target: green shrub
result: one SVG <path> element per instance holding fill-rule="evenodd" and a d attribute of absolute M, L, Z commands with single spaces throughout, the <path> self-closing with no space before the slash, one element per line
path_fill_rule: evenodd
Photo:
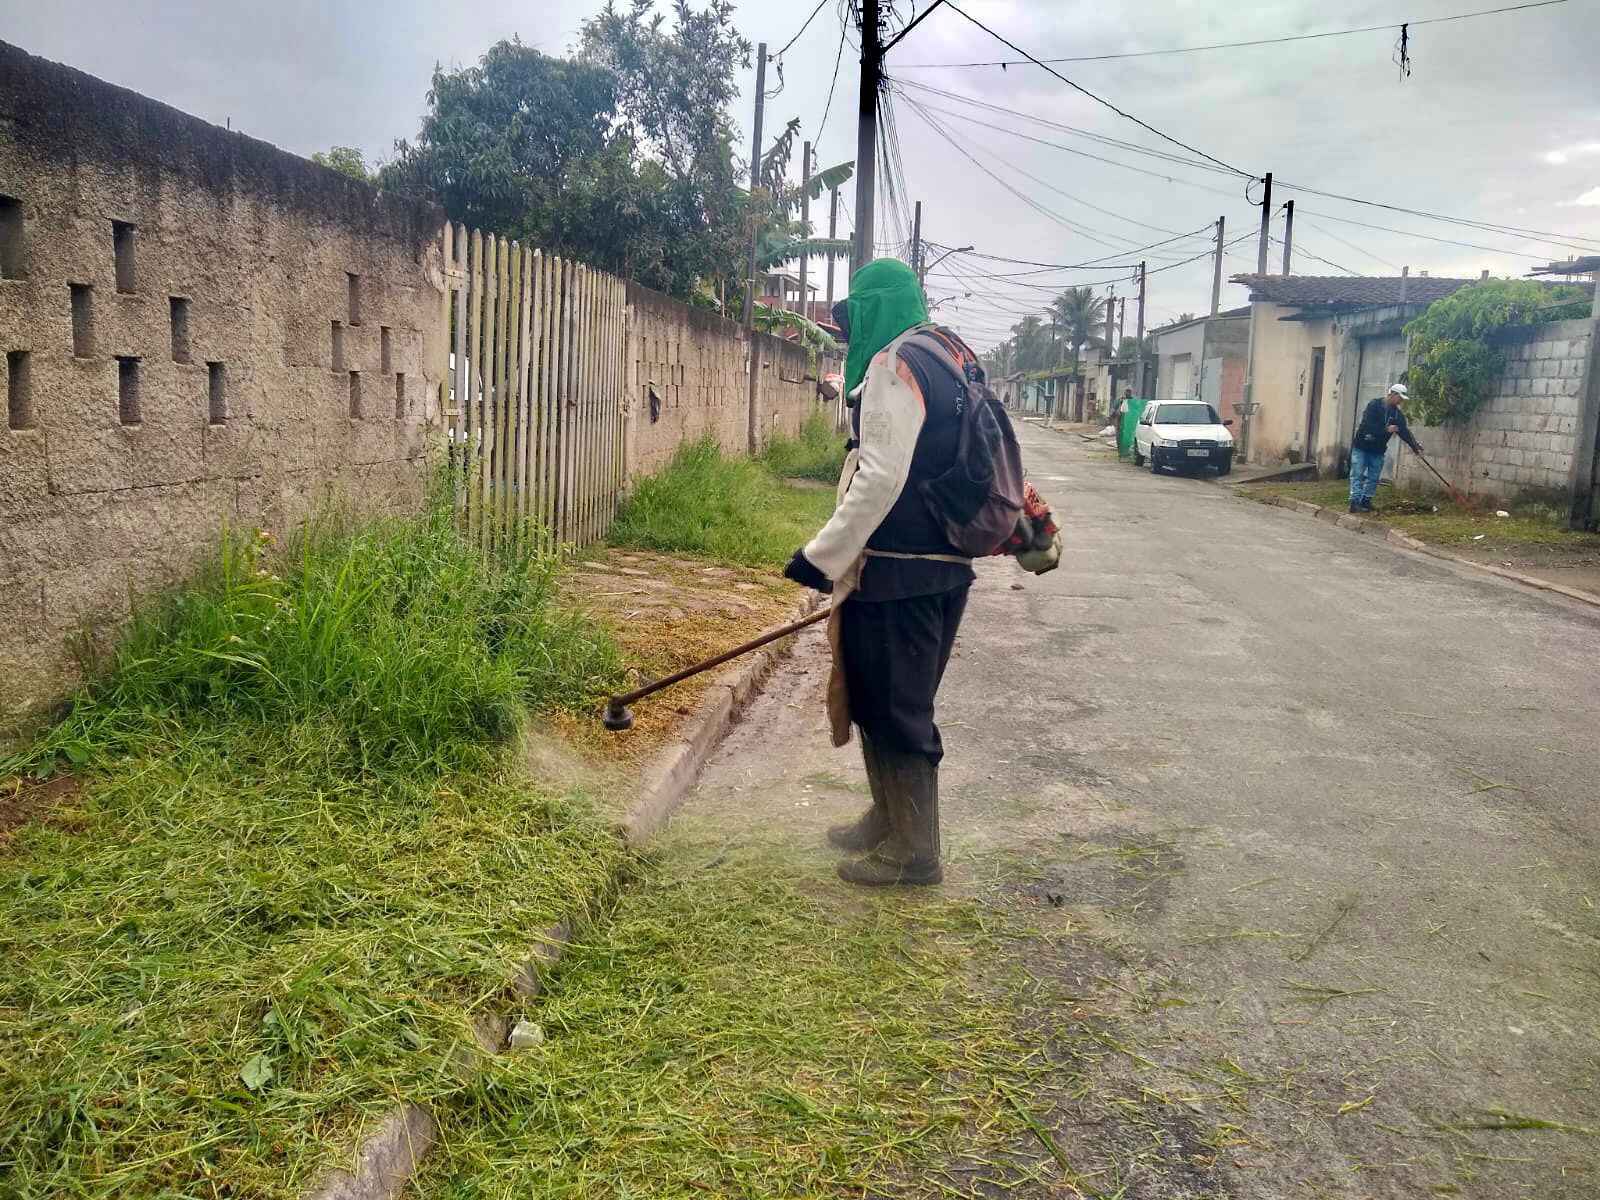
<path fill-rule="evenodd" d="M 1492 334 L 1506 326 L 1536 324 L 1586 315 L 1588 300 L 1580 288 L 1569 286 L 1551 287 L 1527 280 L 1495 280 L 1472 285 L 1434 303 L 1404 328 L 1409 340 L 1407 380 L 1423 423 L 1465 422 L 1490 395 L 1505 369 L 1505 353 L 1492 341 Z"/>
<path fill-rule="evenodd" d="M 549 552 L 511 548 L 488 555 L 457 533 L 448 502 L 440 502 L 417 518 L 357 522 L 325 514 L 279 550 L 270 534 L 224 534 L 218 555 L 193 584 L 164 597 L 136 616 L 105 676 L 76 697 L 69 716 L 28 753 L 34 768 L 61 755 L 77 765 L 136 749 L 178 727 L 259 724 L 278 729 L 306 722 L 328 723 L 340 730 L 350 769 L 448 769 L 461 766 L 476 747 L 508 738 L 527 709 L 578 708 L 620 675 L 620 653 L 605 631 L 554 603 L 557 558 Z"/>
<path fill-rule="evenodd" d="M 749 566 L 780 566 L 824 524 L 833 509 L 833 491 L 826 489 L 801 489 L 787 486 L 765 463 L 724 455 L 710 439 L 682 447 L 664 472 L 641 481 L 620 511 L 610 534 L 612 544 L 660 551 L 695 554 Z"/>
<path fill-rule="evenodd" d="M 781 478 L 798 478 L 833 483 L 838 480 L 846 454 L 844 435 L 834 430 L 832 422 L 826 413 L 820 411 L 813 414 L 804 424 L 796 437 L 775 436 L 760 457 L 761 461 Z"/>

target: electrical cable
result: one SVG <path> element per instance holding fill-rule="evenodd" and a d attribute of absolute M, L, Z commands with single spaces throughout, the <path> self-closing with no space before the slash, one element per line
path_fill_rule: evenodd
<path fill-rule="evenodd" d="M 939 68 L 1006 67 L 1013 65 L 1025 65 L 1029 62 L 1058 63 L 1090 62 L 1169 55 L 1177 55 L 1219 50 L 1281 44 L 1346 36 L 1458 21 L 1563 4 L 1568 0 L 1535 0 L 1533 2 L 1486 10 L 1384 25 L 1377 25 L 1318 33 L 1282 36 L 1244 41 L 1156 50 L 1123 52 L 1069 57 L 1058 57 L 1041 60 L 1026 59 L 982 62 L 919 63 L 899 64 L 900 68 L 931 69 Z"/>
<path fill-rule="evenodd" d="M 799 39 L 829 0 L 820 0 L 797 32 L 773 57 L 778 59 L 791 48 Z"/>
<path fill-rule="evenodd" d="M 1393 263 L 1370 251 L 1328 230 L 1322 228 L 1309 221 L 1304 221 L 1306 226 L 1323 235 L 1329 237 L 1345 246 L 1374 260 L 1398 273 L 1402 269 L 1400 265 Z"/>
<path fill-rule="evenodd" d="M 1032 62 L 1051 75 L 1080 93 L 1168 142 L 1222 167 L 1245 179 L 1257 178 L 1254 174 L 1238 168 L 1170 135 L 1126 111 L 1055 70 L 969 14 L 952 0 L 945 0 L 945 6 Z"/>
<path fill-rule="evenodd" d="M 848 27 L 843 18 L 843 12 L 841 8 L 840 17 L 841 26 L 840 38 L 827 99 L 814 141 L 820 144 L 831 110 L 832 102 L 838 80 L 842 54 L 847 38 Z"/>

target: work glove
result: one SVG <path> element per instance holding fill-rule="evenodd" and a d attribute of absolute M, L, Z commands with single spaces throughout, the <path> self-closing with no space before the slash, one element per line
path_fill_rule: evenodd
<path fill-rule="evenodd" d="M 825 594 L 832 594 L 833 582 L 807 559 L 802 550 L 797 550 L 783 572 L 784 577 L 803 586 Z"/>

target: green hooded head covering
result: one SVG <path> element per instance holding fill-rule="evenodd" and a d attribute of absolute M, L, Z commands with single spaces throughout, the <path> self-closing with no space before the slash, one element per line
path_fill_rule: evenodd
<path fill-rule="evenodd" d="M 851 279 L 847 302 L 849 338 L 845 370 L 845 387 L 847 396 L 862 382 L 872 359 L 902 333 L 929 320 L 924 294 L 915 274 L 909 266 L 897 259 L 877 259 L 860 268 Z"/>

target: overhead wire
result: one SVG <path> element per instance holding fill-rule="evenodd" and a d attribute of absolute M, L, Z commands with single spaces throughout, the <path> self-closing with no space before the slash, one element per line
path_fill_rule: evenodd
<path fill-rule="evenodd" d="M 1309 41 L 1445 23 L 1564 4 L 1568 0 L 1533 0 L 1528 3 L 1439 17 L 1307 34 L 1288 35 L 1242 41 L 1143 51 L 1132 51 L 1031 60 L 1027 59 L 977 62 L 921 63 L 898 64 L 900 68 L 928 69 L 943 68 L 1008 67 L 1012 65 L 1025 65 L 1030 61 L 1054 64 L 1061 63 L 1091 62 L 1183 54 Z"/>
<path fill-rule="evenodd" d="M 819 144 L 826 127 L 838 81 L 843 49 L 847 41 L 848 25 L 844 18 L 843 8 L 841 5 L 840 16 L 840 37 L 826 104 L 814 140 Z"/>
<path fill-rule="evenodd" d="M 1243 178 L 1249 179 L 1255 176 L 1165 132 L 1070 79 L 966 12 L 952 0 L 944 0 L 945 6 L 1038 66 L 1049 74 L 1090 99 L 1166 141 L 1220 166 Z"/>
<path fill-rule="evenodd" d="M 819 0 L 819 2 L 796 33 L 773 57 L 778 59 L 791 48 L 805 32 L 815 18 L 830 0 Z"/>

